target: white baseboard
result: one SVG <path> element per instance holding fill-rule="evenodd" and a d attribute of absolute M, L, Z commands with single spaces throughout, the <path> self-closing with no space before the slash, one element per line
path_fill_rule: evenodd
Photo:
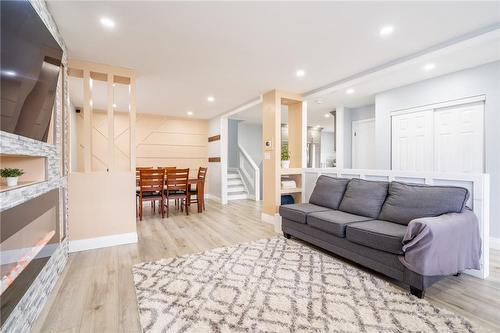
<path fill-rule="evenodd" d="M 219 203 L 221 203 L 221 198 L 215 195 L 208 193 L 206 194 L 205 195 L 205 199 L 209 199 L 215 201 Z"/>
<path fill-rule="evenodd" d="M 491 249 L 500 250 L 500 238 L 490 237 L 490 247 Z"/>
<path fill-rule="evenodd" d="M 281 233 L 281 216 L 278 214 L 272 215 L 264 213 L 261 213 L 261 220 L 265 223 L 266 223 L 274 225 L 274 229 L 276 233 Z"/>
<path fill-rule="evenodd" d="M 69 253 L 95 249 L 108 247 L 127 244 L 133 243 L 137 243 L 138 239 L 138 236 L 136 232 L 128 233 L 99 237 L 79 240 L 71 241 L 69 243 Z"/>

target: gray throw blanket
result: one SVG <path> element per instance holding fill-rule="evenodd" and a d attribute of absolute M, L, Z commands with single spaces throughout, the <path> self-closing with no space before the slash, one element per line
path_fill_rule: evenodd
<path fill-rule="evenodd" d="M 403 239 L 403 248 L 404 256 L 400 256 L 400 260 L 405 267 L 419 274 L 428 276 L 449 275 L 468 269 L 480 269 L 481 243 L 478 220 L 474 213 L 467 208 L 461 213 L 450 213 L 435 217 L 418 218 L 410 221 Z"/>

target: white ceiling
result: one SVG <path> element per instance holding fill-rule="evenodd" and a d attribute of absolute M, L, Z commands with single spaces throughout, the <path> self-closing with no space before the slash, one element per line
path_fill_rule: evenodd
<path fill-rule="evenodd" d="M 138 112 L 183 116 L 191 109 L 198 118 L 209 118 L 229 110 L 273 88 L 302 93 L 454 38 L 500 21 L 500 2 L 280 2 L 147 2 L 143 1 L 121 2 L 69 2 L 49 1 L 48 5 L 68 47 L 70 57 L 137 69 L 137 104 Z M 385 24 L 394 24 L 395 33 L 387 38 L 380 38 L 378 30 Z M 116 21 L 116 27 L 111 30 L 104 29 L 98 21 L 104 15 Z M 306 70 L 306 77 L 297 78 L 294 73 L 298 68 Z M 208 95 L 215 95 L 216 101 L 211 104 L 206 101 Z"/>

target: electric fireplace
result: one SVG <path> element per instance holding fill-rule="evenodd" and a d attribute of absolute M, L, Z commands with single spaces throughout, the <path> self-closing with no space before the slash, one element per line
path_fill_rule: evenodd
<path fill-rule="evenodd" d="M 0 289 L 1 307 L 0 319 L 3 324 L 50 258 L 57 248 L 60 242 L 59 217 L 59 189 L 54 189 L 22 204 L 6 210 L 0 213 L 0 228 L 1 232 L 0 255 L 0 267 L 1 285 Z"/>

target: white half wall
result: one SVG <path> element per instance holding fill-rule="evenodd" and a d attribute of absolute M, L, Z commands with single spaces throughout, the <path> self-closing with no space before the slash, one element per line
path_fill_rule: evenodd
<path fill-rule="evenodd" d="M 376 96 L 376 105 L 375 109 L 376 119 L 376 164 L 378 169 L 391 169 L 391 122 L 390 113 L 394 111 L 481 95 L 486 95 L 485 108 L 485 161 L 486 173 L 490 173 L 491 203 L 490 207 L 491 225 L 491 237 L 500 238 L 500 205 L 495 203 L 500 203 L 500 73 L 500 61 L 487 64 L 453 73 L 423 81 L 381 93 Z"/>

